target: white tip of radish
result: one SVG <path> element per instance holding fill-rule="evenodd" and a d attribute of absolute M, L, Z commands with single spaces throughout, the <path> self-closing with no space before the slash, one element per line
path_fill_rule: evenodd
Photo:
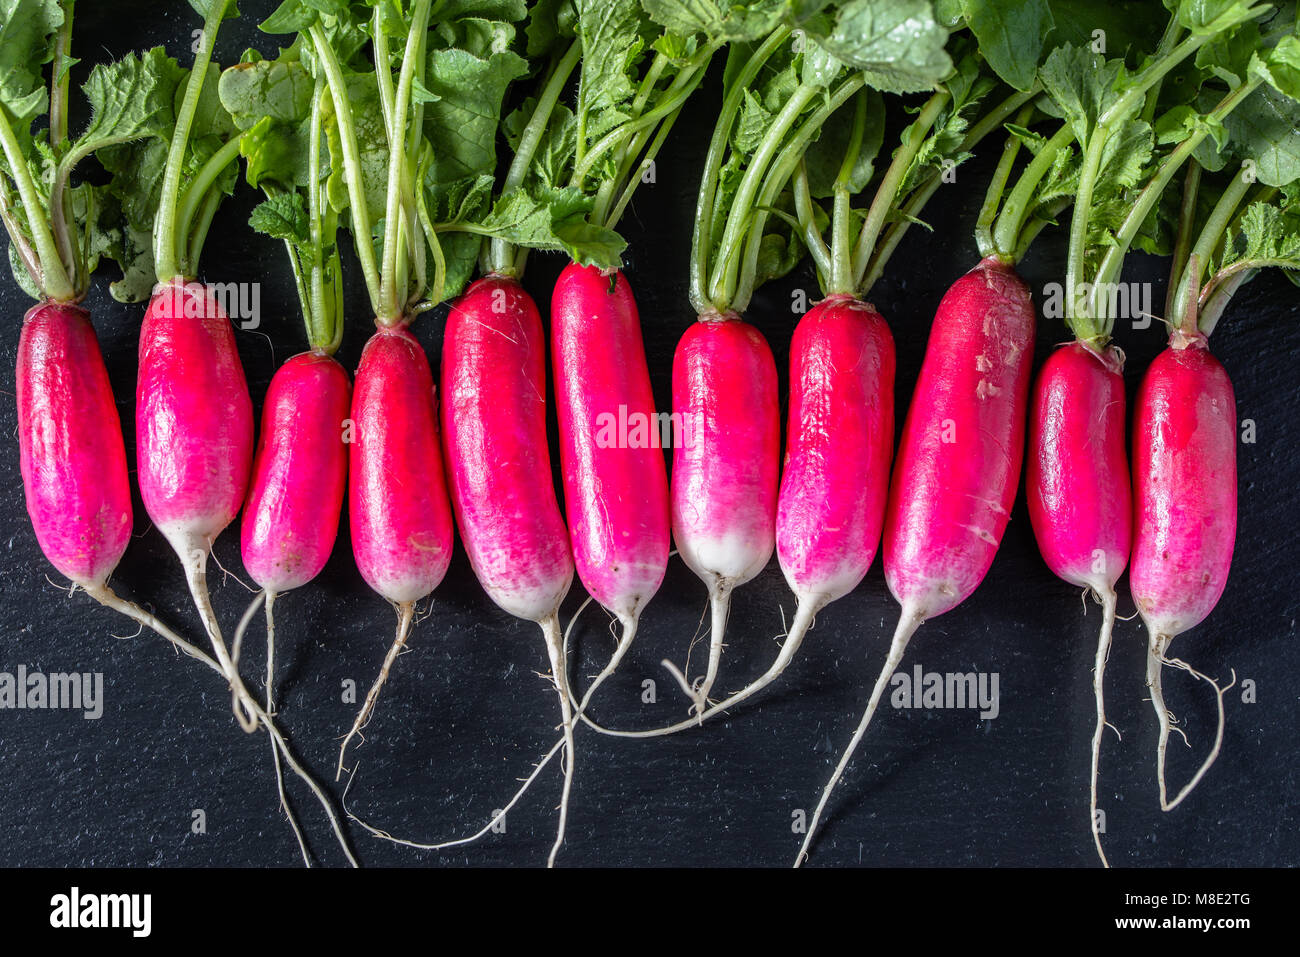
<path fill-rule="evenodd" d="M 1105 667 L 1108 658 L 1116 612 L 1117 597 L 1113 588 L 1107 583 L 1090 586 L 1103 607 L 1103 618 L 1095 657 L 1093 685 L 1096 709 L 1096 721 L 1092 742 L 1090 788 L 1090 826 L 1096 849 L 1103 866 L 1110 867 L 1102 846 L 1100 826 L 1098 816 L 1098 786 L 1101 743 L 1107 723 L 1105 716 L 1103 679 Z"/>
<path fill-rule="evenodd" d="M 718 576 L 713 576 L 710 582 L 710 604 L 711 618 L 708 659 L 705 674 L 690 682 L 684 673 L 667 659 L 661 663 L 675 678 L 685 694 L 692 699 L 691 714 L 698 716 L 700 724 L 703 720 L 703 715 L 711 703 L 709 694 L 716 681 L 723 648 L 733 586 L 731 580 Z"/>

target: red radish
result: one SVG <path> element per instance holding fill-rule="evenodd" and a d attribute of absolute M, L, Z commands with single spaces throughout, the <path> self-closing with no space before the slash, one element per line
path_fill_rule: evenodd
<path fill-rule="evenodd" d="M 541 625 L 562 713 L 568 756 L 558 835 L 549 860 L 552 864 L 562 842 L 573 769 L 572 711 L 558 610 L 573 580 L 574 564 L 566 529 L 553 486 L 546 430 L 546 370 L 545 337 L 537 306 L 515 279 L 494 275 L 476 281 L 455 303 L 448 317 L 442 353 L 443 403 L 441 409 L 444 446 L 451 497 L 460 534 L 476 576 L 494 602 L 510 614 Z"/>
<path fill-rule="evenodd" d="M 237 515 L 247 489 L 253 452 L 253 409 L 230 322 L 219 303 L 201 283 L 176 280 L 158 286 L 145 316 L 140 335 L 136 402 L 137 476 L 146 512 L 177 554 L 220 663 L 225 668 L 242 706 L 236 710 L 246 731 L 255 730 L 257 722 L 222 639 L 207 593 L 206 564 L 213 542 Z"/>
<path fill-rule="evenodd" d="M 272 378 L 264 403 L 260 442 L 253 465 L 253 477 L 242 520 L 241 546 L 244 564 L 251 577 L 271 596 L 306 584 L 321 572 L 334 546 L 346 485 L 348 451 L 343 439 L 350 406 L 350 384 L 346 370 L 330 356 L 315 351 L 298 354 L 284 363 Z"/>
<path fill-rule="evenodd" d="M 1166 797 L 1165 760 L 1171 722 L 1161 691 L 1161 666 L 1170 663 L 1198 677 L 1204 677 L 1179 660 L 1165 657 L 1172 639 L 1202 622 L 1218 602 L 1226 583 L 1235 540 L 1237 501 L 1236 464 L 1236 413 L 1233 387 L 1223 366 L 1210 354 L 1204 334 L 1176 331 L 1167 349 L 1154 359 L 1141 384 L 1136 403 L 1133 461 L 1135 536 L 1130 582 L 1133 598 L 1150 634 L 1147 679 L 1159 724 L 1158 773 L 1162 809 L 1171 810 L 1192 790 L 1217 756 L 1223 736 L 1223 701 L 1219 692 L 1219 724 L 1214 747 L 1194 777 L 1171 802 Z"/>
<path fill-rule="evenodd" d="M 1125 436 L 1126 425 L 1122 351 L 1112 345 L 1101 351 L 1078 340 L 1055 350 L 1041 371 L 1035 386 L 1030 417 L 1029 455 L 1026 481 L 1029 512 L 1039 549 L 1051 570 L 1068 583 L 1090 590 L 1104 608 L 1093 673 L 1096 717 L 1091 756 L 1090 819 L 1095 846 L 1104 864 L 1097 811 L 1097 787 L 1101 741 L 1105 726 L 1103 678 L 1116 611 L 1115 584 L 1127 564 L 1132 542 L 1132 504 Z"/>
<path fill-rule="evenodd" d="M 629 285 L 620 271 L 612 274 L 570 263 L 557 279 L 552 296 L 552 343 L 565 504 L 577 573 L 591 596 L 620 620 L 623 635 L 605 672 L 612 672 L 635 636 L 639 614 L 661 584 L 666 571 L 670 539 L 670 509 L 668 483 L 660 444 L 653 440 L 656 416 L 636 306 Z M 645 426 L 619 437 L 619 421 Z"/>
<path fill-rule="evenodd" d="M 121 425 L 98 342 L 87 311 L 77 305 L 48 302 L 32 307 L 24 317 L 17 354 L 17 395 L 21 468 L 28 512 L 43 552 L 63 575 L 92 593 L 102 590 L 126 549 L 132 529 L 132 506 Z"/>
<path fill-rule="evenodd" d="M 439 439 L 435 388 L 427 357 L 415 337 L 402 326 L 380 326 L 365 346 L 355 378 L 351 416 L 354 430 L 349 459 L 349 514 L 353 552 L 359 570 L 370 587 L 395 605 L 399 618 L 396 637 L 361 710 L 340 749 L 339 775 L 348 742 L 368 721 L 390 668 L 408 638 L 416 601 L 430 594 L 442 582 L 451 558 L 453 530 Z"/>
<path fill-rule="evenodd" d="M 950 287 L 937 310 L 922 368 L 905 423 L 885 515 L 884 564 L 888 587 L 901 606 L 900 619 L 885 662 L 858 727 L 820 799 L 795 865 L 802 864 L 831 794 L 863 736 L 912 635 L 925 620 L 951 610 L 972 593 L 989 570 L 1007 523 L 1020 477 L 1035 320 L 1029 289 L 1012 268 L 989 256 Z"/>
<path fill-rule="evenodd" d="M 673 365 L 673 417 L 678 436 L 675 442 L 671 481 L 672 529 L 677 549 L 687 566 L 708 585 L 711 609 L 710 651 L 706 673 L 694 689 L 676 668 L 672 669 L 695 702 L 692 709 L 702 717 L 717 675 L 732 590 L 749 581 L 765 567 L 775 547 L 780 430 L 777 372 L 770 348 L 759 331 L 733 314 L 725 317 L 707 316 L 692 325 L 678 342 Z"/>
<path fill-rule="evenodd" d="M 849 296 L 829 296 L 806 314 L 796 329 L 791 348 L 791 394 L 785 467 L 781 483 L 777 534 L 779 563 L 800 604 L 786 644 L 800 642 L 819 609 L 851 592 L 864 579 L 880 544 L 893 450 L 895 351 L 890 329 L 874 307 Z"/>

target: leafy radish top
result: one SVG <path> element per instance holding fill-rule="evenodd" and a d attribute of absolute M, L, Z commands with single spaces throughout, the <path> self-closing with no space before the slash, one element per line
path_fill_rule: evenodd
<path fill-rule="evenodd" d="M 9 259 L 19 285 L 36 299 L 79 301 L 88 289 L 90 277 L 102 256 L 114 257 L 129 273 L 138 255 L 147 255 L 148 227 L 149 217 L 135 221 L 114 187 L 72 182 L 74 170 L 83 159 L 95 152 L 107 166 L 126 151 L 164 144 L 174 123 L 174 95 L 184 71 L 159 48 L 93 68 L 82 90 L 92 112 L 90 121 L 76 138 L 69 135 L 71 48 L 73 3 L 54 0 L 0 0 L 0 212 L 10 236 Z M 40 116 L 48 116 L 48 127 L 33 132 L 33 124 Z M 129 293 L 130 281 L 114 285 L 115 294 Z"/>

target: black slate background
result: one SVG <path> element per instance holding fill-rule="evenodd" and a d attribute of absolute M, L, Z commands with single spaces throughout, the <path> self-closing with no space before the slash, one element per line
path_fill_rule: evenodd
<path fill-rule="evenodd" d="M 243 735 L 230 716 L 228 694 L 212 674 L 142 634 L 82 596 L 67 597 L 38 549 L 22 504 L 11 373 L 26 297 L 6 275 L 0 288 L 7 323 L 1 332 L 0 475 L 0 670 L 103 671 L 107 706 L 100 721 L 58 711 L 0 711 L 0 866 L 294 866 L 300 863 L 293 836 L 278 809 L 265 737 Z M 973 598 L 923 628 L 906 659 L 931 671 L 998 671 L 1002 714 L 982 723 L 971 711 L 882 711 L 835 797 L 813 864 L 1095 866 L 1087 824 L 1088 743 L 1092 732 L 1091 666 L 1099 612 L 1043 566 L 1020 500 L 991 573 Z M 1238 549 L 1226 593 L 1208 621 L 1179 640 L 1173 650 L 1210 674 L 1255 680 L 1257 704 L 1230 693 L 1224 754 L 1196 792 L 1173 814 L 1159 812 L 1154 781 L 1155 725 L 1143 687 L 1144 635 L 1139 620 L 1118 623 L 1108 673 L 1109 715 L 1125 736 L 1105 740 L 1102 787 L 1111 863 L 1138 867 L 1300 865 L 1296 758 L 1297 696 L 1288 679 L 1300 670 L 1296 638 L 1296 446 L 1300 438 L 1294 363 L 1300 343 L 1300 296 L 1281 276 L 1264 275 L 1238 294 L 1213 343 L 1236 385 L 1240 418 L 1256 421 L 1257 443 L 1241 445 Z M 855 593 L 827 609 L 782 681 L 713 727 L 643 743 L 582 734 L 564 865 L 788 865 L 801 839 L 791 832 L 792 811 L 812 808 L 861 711 L 897 616 L 878 563 Z M 553 740 L 556 708 L 539 633 L 489 603 L 460 551 L 392 675 L 364 745 L 348 805 L 398 836 L 436 841 L 476 831 Z M 302 757 L 325 779 L 356 708 L 339 695 L 345 678 L 367 688 L 391 639 L 393 614 L 354 571 L 344 523 L 334 557 L 320 580 L 277 603 L 280 718 Z M 697 97 L 623 223 L 631 244 L 627 275 L 638 297 L 656 398 L 668 409 L 673 346 L 693 316 L 684 293 L 691 209 L 713 104 L 707 92 Z M 997 146 L 991 144 L 929 207 L 934 233 L 913 229 L 872 296 L 897 337 L 899 422 L 924 353 L 929 323 L 945 287 L 976 260 L 971 229 Z M 262 282 L 263 328 L 237 336 L 255 403 L 278 363 L 302 348 L 301 322 L 281 247 L 252 235 L 243 224 L 255 199 L 245 188 L 216 217 L 201 270 L 209 281 Z M 705 588 L 675 559 L 621 673 L 607 684 L 592 712 L 611 726 L 646 727 L 682 718 L 686 708 L 657 662 L 681 657 L 706 605 Z M 552 838 L 559 776 L 549 769 L 501 834 L 439 856 L 398 847 L 349 831 L 365 865 L 542 865 Z M 81 4 L 74 52 L 88 63 L 159 43 L 186 61 L 197 20 L 186 3 Z M 719 690 L 736 689 L 767 666 L 793 603 L 775 561 L 737 596 Z M 137 502 L 136 537 L 112 582 L 195 636 L 199 631 L 177 563 Z M 131 459 L 136 337 L 143 308 L 112 302 L 102 276 L 88 298 L 117 396 Z M 1186 780 L 1212 738 L 1214 713 L 1208 689 L 1170 672 L 1166 692 L 1194 747 L 1171 744 L 1171 782 Z M 816 297 L 813 276 L 803 271 L 760 291 L 747 316 L 768 336 L 785 383 L 794 288 Z M 231 629 L 251 596 L 240 584 L 239 538 L 234 527 L 217 543 L 214 603 Z M 274 41 L 253 29 L 273 4 L 245 0 L 243 18 L 224 27 L 217 56 L 228 63 L 249 43 L 273 53 Z M 1020 270 L 1037 295 L 1063 275 L 1064 235 L 1045 233 Z M 593 675 L 611 649 L 602 611 L 587 609 L 578 628 L 577 675 Z M 1164 340 L 1158 326 L 1117 330 L 1131 389 Z M 350 268 L 351 325 L 339 358 L 353 369 L 370 326 L 358 269 Z M 344 864 L 316 804 L 295 784 L 292 796 L 324 864 Z M 525 282 L 545 314 L 559 259 L 533 256 Z M 1155 282 L 1155 302 L 1163 303 L 1166 263 L 1134 256 L 1125 279 Z M 443 310 L 415 327 L 436 364 Z M 1042 321 L 1037 360 L 1067 336 L 1057 321 Z M 657 680 L 658 704 L 641 704 L 641 681 Z M 190 834 L 191 812 L 205 810 L 207 834 Z M 565 607 L 566 620 L 584 598 L 577 584 Z M 249 679 L 258 678 L 255 643 L 246 656 Z M 1133 612 L 1125 580 L 1120 581 L 1122 615 Z"/>

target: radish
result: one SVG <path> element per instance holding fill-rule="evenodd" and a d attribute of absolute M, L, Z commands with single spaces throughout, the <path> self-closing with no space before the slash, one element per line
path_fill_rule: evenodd
<path fill-rule="evenodd" d="M 1161 667 L 1167 662 L 1197 673 L 1167 653 L 1173 639 L 1204 621 L 1217 603 L 1226 585 L 1236 531 L 1236 457 L 1237 425 L 1233 388 L 1224 367 L 1208 352 L 1206 336 L 1174 333 L 1169 346 L 1148 368 L 1137 397 L 1134 426 L 1134 502 L 1136 531 L 1130 584 L 1135 602 L 1150 635 L 1146 680 L 1159 723 L 1157 759 L 1161 807 L 1170 811 L 1194 788 L 1217 755 L 1224 734 L 1221 720 L 1212 751 L 1198 772 L 1171 802 L 1166 795 L 1165 758 L 1171 723 L 1161 689 Z M 1217 700 L 1222 719 L 1222 696 Z"/>
<path fill-rule="evenodd" d="M 546 429 L 546 382 L 545 337 L 536 305 L 515 279 L 491 275 L 474 283 L 453 305 L 444 339 L 442 377 L 446 390 L 442 419 L 447 471 L 458 527 L 477 578 L 495 603 L 513 616 L 537 623 L 542 629 L 560 706 L 569 756 L 557 838 L 549 858 L 552 865 L 563 839 L 573 766 L 572 714 L 558 610 L 573 580 L 574 562 L 551 476 Z"/>
<path fill-rule="evenodd" d="M 122 434 L 108 377 L 88 312 L 75 304 L 46 303 L 32 307 L 25 316 L 17 352 L 17 383 L 20 459 L 28 512 L 42 549 L 59 571 L 94 596 L 107 593 L 106 582 L 127 548 L 132 526 L 131 502 Z"/>
<path fill-rule="evenodd" d="M 768 343 L 754 327 L 734 315 L 694 323 L 678 343 L 673 362 L 673 408 L 681 423 L 684 439 L 674 446 L 671 489 L 673 535 L 682 560 L 708 585 L 711 610 L 711 640 L 706 673 L 696 689 L 674 668 L 685 690 L 695 699 L 695 711 L 702 716 L 718 672 L 724 633 L 733 589 L 751 580 L 765 567 L 775 548 L 776 493 L 779 469 L 779 415 L 776 368 Z"/>
<path fill-rule="evenodd" d="M 1097 810 L 1097 786 L 1101 740 L 1106 724 L 1102 680 L 1116 614 L 1115 585 L 1128 561 L 1132 540 L 1132 510 L 1125 436 L 1125 396 L 1122 375 L 1123 353 L 1113 344 L 1101 352 L 1079 341 L 1059 347 L 1044 366 L 1035 385 L 1031 412 L 1027 493 L 1030 518 L 1041 553 L 1053 573 L 1071 584 L 1089 590 L 1102 604 L 1103 618 L 1094 667 L 1094 693 L 1097 706 L 1092 748 L 1090 812 L 1094 842 L 1104 863 Z"/>
<path fill-rule="evenodd" d="M 617 658 L 633 640 L 641 611 L 662 582 L 668 560 L 670 513 L 668 484 L 660 450 L 650 444 L 625 449 L 601 442 L 601 419 L 625 410 L 629 420 L 655 421 L 653 400 L 635 302 L 623 274 L 604 275 L 599 269 L 569 264 L 557 279 L 552 299 L 552 342 L 565 502 L 576 569 L 590 595 L 620 620 L 622 632 Z"/>

